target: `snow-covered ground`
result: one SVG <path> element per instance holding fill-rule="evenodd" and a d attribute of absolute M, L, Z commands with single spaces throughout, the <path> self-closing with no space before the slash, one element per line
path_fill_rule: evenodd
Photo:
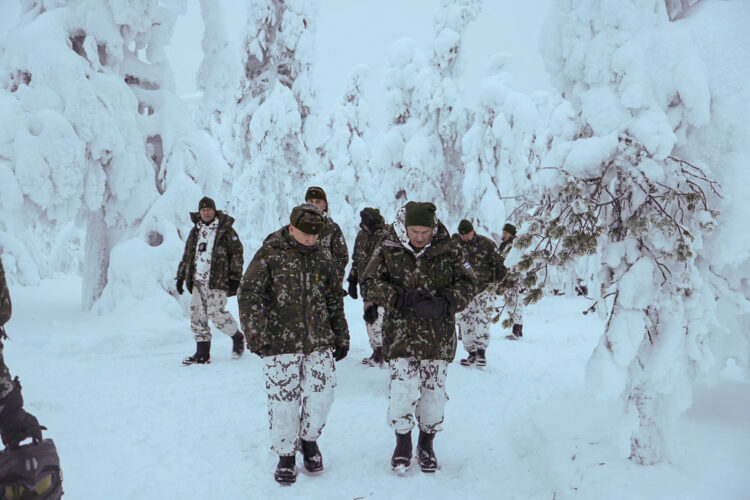
<path fill-rule="evenodd" d="M 423 498 L 614 499 L 747 499 L 750 492 L 750 384 L 730 369 L 715 388 L 697 388 L 693 408 L 682 417 L 671 439 L 671 463 L 648 467 L 637 466 L 621 456 L 619 444 L 629 438 L 612 434 L 622 409 L 591 401 L 584 388 L 584 367 L 602 328 L 598 319 L 580 314 L 587 301 L 577 298 L 547 297 L 527 313 L 524 342 L 504 341 L 505 331 L 495 324 L 486 369 L 465 369 L 456 362 L 449 369 L 445 431 L 436 438 L 436 451 L 442 467 L 435 475 L 423 475 L 416 466 L 404 477 L 393 475 L 388 464 L 395 440 L 386 423 L 387 370 L 363 367 L 359 361 L 369 353 L 359 302 L 345 300 L 352 336 L 352 352 L 338 367 L 336 400 L 320 442 L 327 470 L 315 478 L 301 472 L 296 484 L 285 489 L 271 478 L 276 461 L 269 448 L 265 394 L 259 359 L 250 355 L 232 361 L 229 338 L 216 334 L 210 366 L 182 367 L 179 360 L 194 349 L 188 323 L 176 302 L 167 300 L 158 304 L 126 303 L 107 316 L 80 313 L 80 280 L 72 278 L 43 281 L 40 287 L 11 287 L 14 309 L 4 354 L 13 375 L 21 376 L 27 408 L 37 415 L 59 447 L 68 499 L 292 498 L 361 499 Z"/>

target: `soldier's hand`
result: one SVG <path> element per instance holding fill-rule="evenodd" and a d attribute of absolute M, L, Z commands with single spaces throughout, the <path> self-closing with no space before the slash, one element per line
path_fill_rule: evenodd
<path fill-rule="evenodd" d="M 358 298 L 357 287 L 358 282 L 356 278 L 350 276 L 348 280 L 348 294 L 351 298 L 356 300 Z"/>
<path fill-rule="evenodd" d="M 10 448 L 17 448 L 21 442 L 28 438 L 32 439 L 33 443 L 39 443 L 42 439 L 42 430 L 47 430 L 47 428 L 40 425 L 37 418 L 33 415 L 21 408 L 13 416 L 3 428 L 1 434 L 3 444 Z"/>
<path fill-rule="evenodd" d="M 374 304 L 370 304 L 369 306 L 365 308 L 364 315 L 363 317 L 366 323 L 373 324 L 377 321 L 378 317 L 378 305 Z"/>
<path fill-rule="evenodd" d="M 176 282 L 176 289 L 177 291 L 181 296 L 184 292 L 184 280 L 180 279 L 177 279 Z"/>
<path fill-rule="evenodd" d="M 334 353 L 333 353 L 335 361 L 340 361 L 344 359 L 347 355 L 349 350 L 349 346 L 347 345 L 342 345 L 344 346 L 339 346 L 335 348 Z"/>
<path fill-rule="evenodd" d="M 272 350 L 270 345 L 267 344 L 254 351 L 250 351 L 254 354 L 262 358 L 273 355 L 272 354 Z"/>
<path fill-rule="evenodd" d="M 413 289 L 405 289 L 398 286 L 395 291 L 396 293 L 392 306 L 401 312 L 407 308 L 412 308 L 417 303 L 427 298 L 430 298 L 430 295 L 421 291 Z"/>
<path fill-rule="evenodd" d="M 239 280 L 228 280 L 227 285 L 228 290 L 227 291 L 227 296 L 230 297 L 237 295 L 240 282 Z"/>
<path fill-rule="evenodd" d="M 447 293 L 441 297 L 431 297 L 422 299 L 414 305 L 415 314 L 421 318 L 430 319 L 444 318 L 455 314 L 456 308 L 456 302 L 451 293 Z"/>

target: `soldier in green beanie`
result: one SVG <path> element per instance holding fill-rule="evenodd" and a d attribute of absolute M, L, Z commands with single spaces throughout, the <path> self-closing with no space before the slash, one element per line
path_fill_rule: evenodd
<path fill-rule="evenodd" d="M 333 402 L 336 381 L 334 361 L 343 360 L 349 349 L 349 334 L 343 306 L 343 297 L 336 267 L 329 253 L 319 246 L 319 236 L 325 228 L 324 214 L 314 204 L 304 204 L 294 208 L 290 216 L 290 224 L 269 235 L 253 258 L 242 279 L 238 299 L 241 321 L 247 340 L 248 349 L 263 358 L 272 448 L 280 457 L 274 476 L 279 483 L 292 483 L 297 479 L 296 452 L 301 448 L 305 468 L 312 473 L 323 470 L 322 455 L 317 444 Z"/>
<path fill-rule="evenodd" d="M 458 233 L 453 235 L 453 241 L 462 251 L 464 256 L 472 266 L 479 282 L 479 292 L 466 309 L 457 315 L 457 321 L 461 339 L 468 356 L 460 361 L 462 366 L 486 366 L 486 350 L 488 346 L 490 337 L 489 327 L 497 294 L 490 289 L 503 274 L 503 267 L 497 249 L 497 245 L 489 238 L 476 233 L 472 224 L 469 220 L 465 219 L 458 224 Z"/>
<path fill-rule="evenodd" d="M 394 470 L 405 470 L 411 464 L 412 450 L 411 432 L 416 422 L 419 426 L 417 458 L 423 472 L 434 472 L 438 465 L 433 446 L 433 439 L 442 426 L 447 395 L 445 389 L 448 364 L 454 359 L 456 351 L 455 315 L 470 303 L 477 291 L 477 281 L 470 264 L 463 259 L 461 252 L 451 241 L 449 232 L 436 216 L 435 204 L 410 202 L 399 211 L 386 239 L 377 247 L 362 276 L 364 300 L 385 306 L 382 336 L 383 356 L 389 365 L 390 375 L 388 419 L 396 435 L 396 446 L 390 463 Z"/>
<path fill-rule="evenodd" d="M 512 223 L 505 223 L 502 230 L 502 241 L 499 247 L 498 253 L 503 263 L 512 248 L 513 242 L 517 233 L 517 229 Z M 523 306 L 519 295 L 516 299 L 515 307 L 517 323 L 512 326 L 512 333 L 504 337 L 508 340 L 519 340 L 523 335 L 523 327 L 522 323 L 523 313 Z"/>
<path fill-rule="evenodd" d="M 210 349 L 212 336 L 208 321 L 210 319 L 220 331 L 232 338 L 232 355 L 235 359 L 241 357 L 244 351 L 244 337 L 236 321 L 226 309 L 228 297 L 236 295 L 244 264 L 243 247 L 238 235 L 233 227 L 234 218 L 217 209 L 214 200 L 204 196 L 198 203 L 198 212 L 189 213 L 191 220 L 194 225 L 189 234 L 185 246 L 183 257 L 179 265 L 176 278 L 176 289 L 179 294 L 184 293 L 184 286 L 192 296 L 190 308 L 191 327 L 196 343 L 196 353 L 182 360 L 185 365 L 210 363 Z"/>
<path fill-rule="evenodd" d="M 348 263 L 348 249 L 340 226 L 331 218 L 327 196 L 323 188 L 317 186 L 313 186 L 308 188 L 305 194 L 305 202 L 313 204 L 319 208 L 323 214 L 325 225 L 319 236 L 318 243 L 321 248 L 330 253 L 336 268 L 340 289 L 343 283 L 346 267 Z M 342 288 L 342 293 L 346 293 Z"/>

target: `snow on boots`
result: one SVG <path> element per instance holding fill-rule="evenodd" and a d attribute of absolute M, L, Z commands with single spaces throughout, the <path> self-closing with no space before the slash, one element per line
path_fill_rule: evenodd
<path fill-rule="evenodd" d="M 233 345 L 232 350 L 232 359 L 239 359 L 243 355 L 245 348 L 244 343 L 245 341 L 243 333 L 239 331 L 233 335 L 232 338 Z"/>
<path fill-rule="evenodd" d="M 297 475 L 296 464 L 296 455 L 292 455 L 288 456 L 279 456 L 279 461 L 273 477 L 278 483 L 288 485 L 293 484 L 296 480 Z"/>
<path fill-rule="evenodd" d="M 210 364 L 210 351 L 211 341 L 198 341 L 195 354 L 183 360 L 183 365 L 202 364 Z"/>
<path fill-rule="evenodd" d="M 311 473 L 319 472 L 323 470 L 323 465 L 322 456 L 316 441 L 308 441 L 300 439 L 304 465 L 307 471 Z"/>
<path fill-rule="evenodd" d="M 476 361 L 477 353 L 473 351 L 469 353 L 468 357 L 460 360 L 460 364 L 463 366 L 469 366 L 473 365 Z"/>
<path fill-rule="evenodd" d="M 438 463 L 433 448 L 433 441 L 436 433 L 429 433 L 420 430 L 417 448 L 417 458 L 422 471 L 426 473 L 432 473 L 436 471 L 438 467 Z"/>
<path fill-rule="evenodd" d="M 400 434 L 396 432 L 397 443 L 392 457 L 391 464 L 393 470 L 402 473 L 406 472 L 408 470 L 411 463 L 412 453 L 412 447 L 411 432 L 404 434 Z"/>

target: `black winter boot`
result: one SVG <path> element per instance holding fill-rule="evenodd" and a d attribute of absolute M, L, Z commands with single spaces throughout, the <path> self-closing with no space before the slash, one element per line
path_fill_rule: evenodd
<path fill-rule="evenodd" d="M 430 433 L 420 430 L 417 448 L 417 457 L 422 471 L 426 473 L 432 473 L 436 471 L 438 467 L 438 463 L 433 448 L 433 441 L 436 433 Z"/>
<path fill-rule="evenodd" d="M 460 364 L 463 366 L 469 366 L 473 365 L 476 361 L 477 353 L 474 351 L 470 351 L 468 357 L 460 360 Z"/>
<path fill-rule="evenodd" d="M 202 364 L 210 364 L 210 348 L 211 342 L 209 341 L 197 342 L 196 351 L 194 355 L 186 358 L 183 361 L 183 365 Z"/>
<path fill-rule="evenodd" d="M 382 347 L 376 347 L 373 354 L 373 361 L 377 366 L 381 366 L 384 361 Z"/>
<path fill-rule="evenodd" d="M 404 434 L 400 434 L 396 432 L 397 443 L 392 457 L 391 464 L 393 470 L 396 471 L 403 472 L 407 471 L 411 463 L 412 453 L 412 447 L 411 432 Z"/>
<path fill-rule="evenodd" d="M 476 365 L 480 367 L 482 367 L 486 366 L 486 353 L 485 349 L 478 349 L 476 355 Z"/>
<path fill-rule="evenodd" d="M 307 441 L 300 439 L 304 465 L 307 471 L 313 473 L 318 472 L 323 470 L 323 465 L 322 456 L 316 441 Z"/>
<path fill-rule="evenodd" d="M 279 456 L 279 461 L 273 477 L 278 483 L 287 485 L 292 484 L 296 481 L 297 474 L 296 465 L 296 455 L 292 455 L 288 456 Z"/>
<path fill-rule="evenodd" d="M 373 349 L 373 353 L 368 357 L 362 359 L 361 363 L 364 365 L 371 365 L 372 363 L 372 361 L 375 355 L 375 351 Z"/>
<path fill-rule="evenodd" d="M 514 324 L 512 328 L 512 334 L 506 336 L 506 339 L 511 340 L 519 340 L 523 335 L 523 330 L 522 332 L 523 326 L 520 324 Z"/>
<path fill-rule="evenodd" d="M 232 350 L 232 359 L 239 359 L 243 354 L 245 349 L 244 340 L 244 335 L 239 331 L 232 336 L 233 345 Z"/>

